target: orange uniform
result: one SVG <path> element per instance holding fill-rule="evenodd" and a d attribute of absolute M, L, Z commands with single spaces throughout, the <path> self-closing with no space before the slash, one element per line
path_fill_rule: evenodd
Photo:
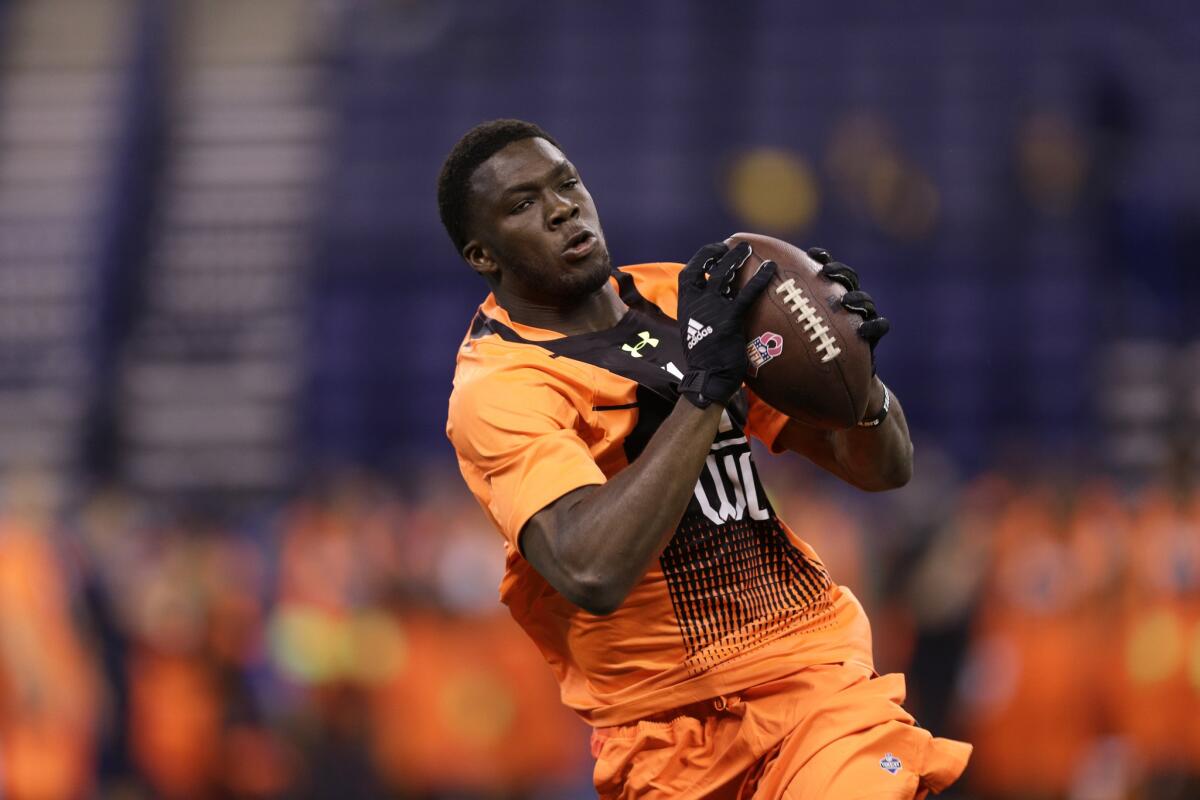
<path fill-rule="evenodd" d="M 1015 497 L 996 517 L 993 548 L 987 561 L 992 570 L 975 624 L 972 666 L 968 671 L 973 687 L 967 712 L 968 732 L 980 751 L 971 775 L 974 786 L 989 796 L 1066 796 L 1090 747 L 1103 731 L 1102 707 L 1096 700 L 1096 680 L 1105 670 L 1098 668 L 1111 632 L 1092 626 L 1087 601 L 1094 576 L 1084 560 L 1089 557 L 1081 541 L 1073 541 L 1063 533 L 1064 521 L 1054 515 L 1052 495 L 1040 489 Z"/>
<path fill-rule="evenodd" d="M 1200 652 L 1200 524 L 1200 501 L 1181 503 L 1165 490 L 1154 490 L 1139 498 L 1129 531 L 1128 562 L 1116 628 L 1120 645 L 1116 652 L 1117 665 L 1111 676 L 1110 692 L 1118 727 L 1149 772 L 1176 770 L 1192 774 L 1200 773 Z"/>
<path fill-rule="evenodd" d="M 693 716 L 697 702 L 705 711 L 701 726 L 730 714 L 719 698 L 740 697 L 751 688 L 786 683 L 811 665 L 838 665 L 860 676 L 872 674 L 870 629 L 861 607 L 849 590 L 832 582 L 816 553 L 776 517 L 759 480 L 747 436 L 772 444 L 788 419 L 746 391 L 730 404 L 677 531 L 657 562 L 612 615 L 594 616 L 564 600 L 521 556 L 519 535 L 527 520 L 555 500 L 580 486 L 602 484 L 634 460 L 672 409 L 686 362 L 675 319 L 679 264 L 645 264 L 615 270 L 612 280 L 629 309 L 613 329 L 571 337 L 514 323 L 491 295 L 480 308 L 459 353 L 447 427 L 465 480 L 506 542 L 507 562 L 500 597 L 543 654 L 559 682 L 563 702 L 596 728 L 597 784 L 604 796 L 652 796 L 656 779 L 638 770 L 649 762 L 633 753 L 627 759 L 612 742 L 637 740 L 638 725 Z M 768 692 L 754 700 L 758 720 L 775 720 L 749 744 L 736 744 L 736 726 L 709 731 L 708 758 L 693 762 L 680 781 L 696 780 L 700 797 L 718 780 L 732 779 L 747 792 L 753 773 L 812 708 L 797 706 L 795 694 Z M 699 755 L 694 734 L 677 743 L 681 759 Z M 871 755 L 875 773 L 893 779 L 887 754 Z M 950 758 L 961 772 L 966 751 L 955 748 Z M 680 797 L 677 781 L 664 796 Z M 626 765 L 605 778 L 614 761 Z"/>
<path fill-rule="evenodd" d="M 44 521 L 13 516 L 0 518 L 0 797 L 21 800 L 28 798 L 56 800 L 90 795 L 92 778 L 89 768 L 95 753 L 94 740 L 99 707 L 96 677 L 84 641 L 71 616 L 68 576 L 64 573 Z"/>

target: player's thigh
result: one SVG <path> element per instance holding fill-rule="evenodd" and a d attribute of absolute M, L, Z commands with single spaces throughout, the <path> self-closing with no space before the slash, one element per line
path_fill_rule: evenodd
<path fill-rule="evenodd" d="M 921 773 L 931 739 L 929 732 L 902 721 L 892 720 L 836 739 L 817 752 L 788 781 L 779 797 L 785 800 L 909 800 L 926 797 L 927 790 L 922 784 Z"/>
<path fill-rule="evenodd" d="M 733 715 L 700 717 L 680 716 L 667 722 L 644 722 L 598 732 L 593 735 L 593 754 L 596 760 L 593 776 L 594 785 L 600 800 L 734 800 L 741 777 L 753 763 L 752 755 L 745 747 L 739 747 L 738 732 L 740 721 Z"/>

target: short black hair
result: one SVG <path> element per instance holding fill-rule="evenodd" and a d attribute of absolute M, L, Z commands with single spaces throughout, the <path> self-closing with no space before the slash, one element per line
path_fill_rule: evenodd
<path fill-rule="evenodd" d="M 541 138 L 562 150 L 557 142 L 537 124 L 517 119 L 496 119 L 476 125 L 459 139 L 443 162 L 438 179 L 438 204 L 441 221 L 460 254 L 468 241 L 470 181 L 477 168 L 494 154 L 512 142 L 530 138 Z"/>

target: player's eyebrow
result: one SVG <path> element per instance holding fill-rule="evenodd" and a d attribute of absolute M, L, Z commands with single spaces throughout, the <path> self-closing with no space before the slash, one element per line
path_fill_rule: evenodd
<path fill-rule="evenodd" d="M 506 196 L 536 190 L 550 180 L 562 174 L 572 171 L 573 168 L 569 161 L 563 159 L 556 162 L 544 175 L 541 179 L 532 181 L 525 182 L 508 187 L 503 190 L 502 196 Z"/>

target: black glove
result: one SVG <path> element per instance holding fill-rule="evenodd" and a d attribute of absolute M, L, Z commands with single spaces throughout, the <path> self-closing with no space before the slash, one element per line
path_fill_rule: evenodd
<path fill-rule="evenodd" d="M 834 261 L 828 251 L 818 246 L 807 249 L 808 256 L 822 265 L 821 274 L 825 278 L 840 284 L 847 290 L 841 299 L 842 306 L 848 310 L 860 315 L 864 320 L 857 329 L 858 335 L 869 343 L 872 361 L 872 375 L 875 375 L 875 348 L 880 339 L 890 330 L 890 322 L 878 313 L 873 298 L 865 292 L 859 290 L 859 278 L 856 271 L 843 263 Z"/>
<path fill-rule="evenodd" d="M 775 262 L 764 261 L 758 271 L 738 293 L 733 290 L 733 283 L 738 271 L 751 254 L 750 244 L 743 242 L 732 250 L 722 243 L 706 245 L 694 255 L 679 275 L 678 319 L 687 361 L 687 369 L 679 387 L 680 393 L 696 406 L 704 408 L 712 403 L 727 404 L 741 387 L 748 365 L 743 321 L 747 311 L 766 287 L 776 270 Z"/>

